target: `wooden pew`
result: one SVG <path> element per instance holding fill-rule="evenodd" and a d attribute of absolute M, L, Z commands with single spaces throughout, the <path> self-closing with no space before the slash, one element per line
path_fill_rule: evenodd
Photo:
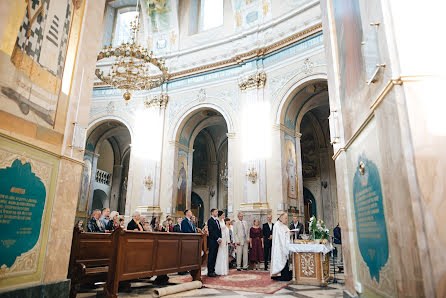
<path fill-rule="evenodd" d="M 79 290 L 81 285 L 91 283 L 103 281 L 107 280 L 108 267 L 113 250 L 112 243 L 112 234 L 106 233 L 91 233 L 83 232 L 76 227 L 74 227 L 73 234 L 70 259 L 67 279 L 71 279 L 70 297 L 74 298 Z"/>
<path fill-rule="evenodd" d="M 117 297 L 119 282 L 126 281 L 153 276 L 165 275 L 171 273 L 190 271 L 194 280 L 201 280 L 201 265 L 202 239 L 203 235 L 197 234 L 150 232 L 126 231 L 118 228 L 112 235 L 113 254 L 111 258 L 107 280 L 104 290 L 107 297 Z"/>

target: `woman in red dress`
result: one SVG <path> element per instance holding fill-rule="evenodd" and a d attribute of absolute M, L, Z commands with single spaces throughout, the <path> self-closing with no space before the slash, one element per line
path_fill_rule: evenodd
<path fill-rule="evenodd" d="M 255 218 L 254 222 L 254 226 L 250 228 L 250 247 L 251 249 L 249 257 L 250 261 L 254 263 L 255 264 L 255 268 L 260 270 L 260 262 L 263 262 L 263 247 L 264 245 L 263 240 L 263 236 L 261 227 L 259 225 L 259 220 Z"/>

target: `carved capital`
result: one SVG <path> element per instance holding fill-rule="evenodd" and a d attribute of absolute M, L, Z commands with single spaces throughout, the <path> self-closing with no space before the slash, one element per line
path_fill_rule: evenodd
<path fill-rule="evenodd" d="M 245 78 L 240 79 L 239 82 L 239 86 L 240 90 L 244 91 L 245 90 L 255 88 L 262 88 L 265 86 L 266 80 L 266 74 L 263 70 L 262 72 L 257 72 Z"/>
<path fill-rule="evenodd" d="M 146 108 L 155 107 L 159 107 L 160 109 L 165 108 L 166 108 L 168 101 L 169 98 L 167 94 L 162 94 L 158 95 L 155 95 L 150 101 L 145 99 L 144 104 Z"/>

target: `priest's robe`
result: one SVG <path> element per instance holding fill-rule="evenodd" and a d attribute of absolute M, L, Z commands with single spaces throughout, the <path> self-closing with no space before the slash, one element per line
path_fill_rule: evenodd
<path fill-rule="evenodd" d="M 271 264 L 271 268 L 270 272 L 271 276 L 279 274 L 286 267 L 289 256 L 289 251 L 287 246 L 290 242 L 290 231 L 288 227 L 278 220 L 274 226 L 272 240 Z"/>

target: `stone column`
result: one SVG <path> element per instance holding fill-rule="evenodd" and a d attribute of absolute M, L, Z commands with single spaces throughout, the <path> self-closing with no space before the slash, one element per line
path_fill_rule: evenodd
<path fill-rule="evenodd" d="M 234 198 L 234 169 L 237 163 L 236 164 L 235 156 L 236 156 L 235 152 L 235 148 L 234 148 L 236 141 L 235 142 L 236 134 L 233 132 L 229 132 L 227 133 L 228 141 L 228 156 L 227 160 L 228 174 L 228 187 L 227 191 L 228 201 L 228 216 L 233 219 Z"/>
<path fill-rule="evenodd" d="M 245 213 L 246 220 L 251 223 L 255 217 L 263 222 L 266 218 L 266 214 L 270 211 L 267 201 L 266 168 L 266 151 L 270 145 L 265 141 L 270 137 L 268 119 L 266 102 L 264 94 L 264 88 L 266 80 L 266 73 L 260 70 L 239 81 L 239 85 L 241 92 L 241 101 L 243 104 L 243 123 L 242 131 L 244 170 L 245 174 L 243 188 L 243 201 L 240 205 L 240 209 Z"/>
<path fill-rule="evenodd" d="M 147 153 L 143 161 L 144 167 L 142 173 L 142 177 L 136 182 L 142 184 L 142 189 L 138 209 L 142 214 L 148 218 L 155 217 L 159 217 L 161 214 L 160 202 L 162 157 L 164 129 L 165 111 L 169 99 L 167 94 L 161 94 L 145 100 L 144 105 L 147 113 L 147 117 L 151 119 L 148 125 L 152 126 L 153 129 L 149 132 L 144 137 L 148 138 L 153 141 L 153 146 L 147 149 Z M 144 129 L 143 133 L 147 133 Z"/>

